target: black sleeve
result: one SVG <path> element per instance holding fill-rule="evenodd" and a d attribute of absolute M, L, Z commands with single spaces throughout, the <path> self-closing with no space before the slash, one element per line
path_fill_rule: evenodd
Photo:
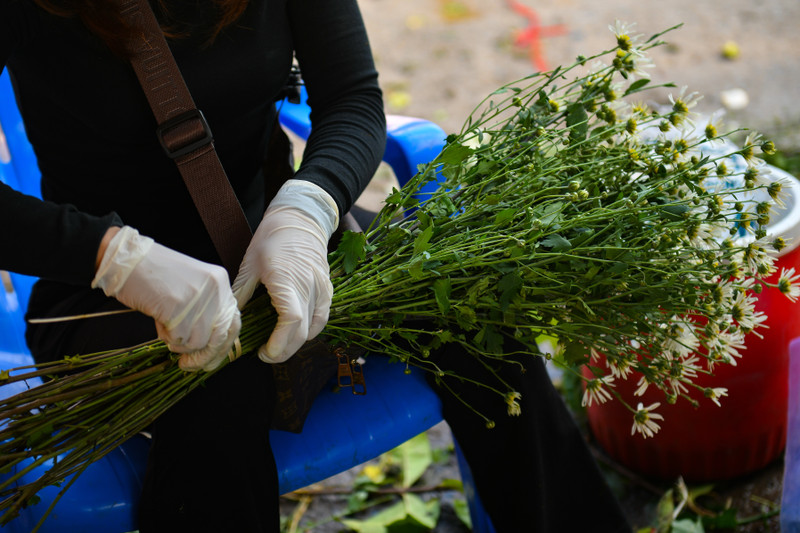
<path fill-rule="evenodd" d="M 96 254 L 101 240 L 109 226 L 122 224 L 121 220 L 113 213 L 103 217 L 89 216 L 68 205 L 64 206 L 42 201 L 37 198 L 20 193 L 4 183 L 0 173 L 0 269 L 76 284 L 89 284 L 94 276 Z M 38 14 L 32 3 L 19 0 L 3 0 L 0 4 L 0 73 L 16 48 L 34 33 Z"/>
<path fill-rule="evenodd" d="M 381 160 L 385 147 L 386 130 L 382 96 L 378 83 L 378 78 L 362 18 L 356 0 L 288 0 L 289 14 L 296 55 L 308 90 L 312 127 L 301 165 L 296 177 L 315 183 L 330 193 L 338 205 L 341 214 L 345 213 L 365 188 Z"/>
<path fill-rule="evenodd" d="M 81 213 L 72 206 L 55 204 L 22 194 L 0 182 L 0 262 L 1 269 L 74 284 L 89 284 L 94 277 L 96 254 L 102 238 L 109 227 L 115 225 L 122 226 L 122 221 L 113 213 L 103 217 L 97 217 Z"/>

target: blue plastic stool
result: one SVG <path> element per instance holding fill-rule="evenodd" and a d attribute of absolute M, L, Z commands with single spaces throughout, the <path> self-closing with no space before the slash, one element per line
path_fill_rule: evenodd
<path fill-rule="evenodd" d="M 442 421 L 440 402 L 417 369 L 406 375 L 404 365 L 389 364 L 387 357 L 371 357 L 365 365 L 370 387 L 367 396 L 356 396 L 347 392 L 333 393 L 333 387 L 326 387 L 314 403 L 301 434 L 273 431 L 271 435 L 273 451 L 278 466 L 280 493 L 286 493 L 319 481 L 374 458 Z M 145 437 L 137 435 L 86 469 L 60 500 L 40 530 L 44 532 L 87 531 L 122 533 L 136 529 L 136 506 L 141 490 L 149 442 Z M 445 136 L 443 130 L 431 122 L 407 117 L 388 116 L 387 145 L 384 160 L 392 167 L 401 185 L 416 173 L 418 165 L 431 161 L 443 147 Z M 0 77 L 0 124 L 11 159 L 4 162 L 0 146 L 0 180 L 18 190 L 38 197 L 40 175 L 17 108 L 6 71 Z M 30 364 L 32 360 L 24 342 L 24 311 L 34 278 L 11 273 L 7 277 L 15 291 L 0 294 L 0 371 Z M 2 530 L 16 533 L 30 531 L 60 489 L 49 487 L 39 493 L 42 502 L 25 510 Z M 281 112 L 282 125 L 302 138 L 307 138 L 310 131 L 309 110 L 303 93 L 301 105 L 284 103 Z M 475 532 L 495 532 L 475 497 L 468 497 Z M 37 385 L 39 380 L 0 387 L 0 397 L 7 397 L 27 387 Z M 467 496 L 475 494 L 469 471 L 461 456 L 460 466 Z M 39 475 L 35 470 L 29 475 L 32 479 Z"/>
<path fill-rule="evenodd" d="M 789 347 L 790 364 L 789 369 L 789 389 L 787 419 L 787 441 L 785 450 L 780 523 L 782 533 L 795 533 L 800 532 L 800 337 L 790 340 Z"/>

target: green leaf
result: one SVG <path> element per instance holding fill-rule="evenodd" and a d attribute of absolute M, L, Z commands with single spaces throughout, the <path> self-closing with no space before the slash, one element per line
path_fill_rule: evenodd
<path fill-rule="evenodd" d="M 452 503 L 454 511 L 457 517 L 467 528 L 467 529 L 472 530 L 472 526 L 471 517 L 469 512 L 469 508 L 466 500 L 462 499 L 455 499 Z"/>
<path fill-rule="evenodd" d="M 432 530 L 438 521 L 440 510 L 439 501 L 435 499 L 425 503 L 418 496 L 411 494 L 403 494 L 401 501 L 365 520 L 344 519 L 340 522 L 346 527 L 358 533 L 422 533 Z"/>
<path fill-rule="evenodd" d="M 538 206 L 534 208 L 533 215 L 540 220 L 541 225 L 546 228 L 558 224 L 563 218 L 562 209 L 563 211 L 565 203 L 553 201 L 542 206 Z"/>
<path fill-rule="evenodd" d="M 396 453 L 400 456 L 400 460 L 402 467 L 402 486 L 406 488 L 413 486 L 420 478 L 432 463 L 432 452 L 429 440 L 426 433 L 422 433 L 396 448 Z"/>
<path fill-rule="evenodd" d="M 345 231 L 336 250 L 344 255 L 343 265 L 346 273 L 352 273 L 360 261 L 364 259 L 366 255 L 366 236 L 359 232 Z"/>
<path fill-rule="evenodd" d="M 35 494 L 33 494 L 23 503 L 22 507 L 25 508 L 39 504 L 41 501 L 41 497 Z"/>
<path fill-rule="evenodd" d="M 52 423 L 48 423 L 43 426 L 39 429 L 34 432 L 27 438 L 26 442 L 26 446 L 30 448 L 35 448 L 39 445 L 47 441 L 53 434 L 54 428 Z"/>
<path fill-rule="evenodd" d="M 458 479 L 447 478 L 442 480 L 439 485 L 444 488 L 450 490 L 455 490 L 463 493 L 464 489 L 462 480 Z"/>
<path fill-rule="evenodd" d="M 408 271 L 410 276 L 415 280 L 419 280 L 425 277 L 426 264 L 430 256 L 429 252 L 422 252 L 422 254 L 414 260 L 410 266 Z"/>
<path fill-rule="evenodd" d="M 586 139 L 588 131 L 588 116 L 582 103 L 576 102 L 567 108 L 566 126 L 570 129 L 570 138 L 574 140 L 582 140 Z"/>
<path fill-rule="evenodd" d="M 351 514 L 354 513 L 359 512 L 369 507 L 367 503 L 369 496 L 369 492 L 366 490 L 354 490 L 347 499 L 347 512 Z"/>
<path fill-rule="evenodd" d="M 449 278 L 441 278 L 434 281 L 433 288 L 437 304 L 442 314 L 446 316 L 450 309 L 450 303 L 449 299 L 452 289 L 451 283 Z"/>
<path fill-rule="evenodd" d="M 667 219 L 675 221 L 679 221 L 683 220 L 684 216 L 683 215 L 689 211 L 690 207 L 686 205 L 666 205 L 661 210 Z"/>
<path fill-rule="evenodd" d="M 392 187 L 392 193 L 384 199 L 384 203 L 392 205 L 399 205 L 401 202 L 404 196 L 402 192 L 396 188 Z"/>
<path fill-rule="evenodd" d="M 662 496 L 658 503 L 657 508 L 656 527 L 657 533 L 669 533 L 672 524 L 675 507 L 673 496 L 673 490 L 669 489 Z"/>
<path fill-rule="evenodd" d="M 714 484 L 707 484 L 694 487 L 688 488 L 688 501 L 693 502 L 698 498 L 706 495 L 711 493 L 714 488 Z"/>
<path fill-rule="evenodd" d="M 362 521 L 362 520 L 345 519 L 340 522 L 350 530 L 360 533 L 388 533 L 387 525 L 380 521 L 376 521 L 373 516 L 371 519 Z M 399 507 L 402 512 L 402 504 L 398 503 L 395 507 Z M 387 524 L 393 523 L 397 520 L 393 520 Z"/>
<path fill-rule="evenodd" d="M 513 219 L 517 212 L 517 209 L 512 208 L 508 208 L 501 211 L 495 216 L 494 223 L 495 225 L 499 225 L 504 223 Z"/>
<path fill-rule="evenodd" d="M 402 521 L 407 518 L 407 512 L 403 502 L 399 502 L 391 506 L 376 514 L 364 521 L 352 521 L 355 522 L 360 522 L 361 529 L 352 527 L 349 520 L 342 522 L 349 527 L 361 533 L 379 533 L 386 532 L 388 527 L 394 524 Z"/>
<path fill-rule="evenodd" d="M 433 234 L 434 228 L 430 225 L 415 238 L 413 250 L 414 255 L 427 251 L 430 246 L 429 242 Z"/>
<path fill-rule="evenodd" d="M 474 150 L 457 142 L 453 142 L 446 146 L 438 157 L 438 161 L 443 164 L 458 165 L 472 154 Z"/>
<path fill-rule="evenodd" d="M 432 225 L 432 220 L 429 214 L 422 210 L 418 210 L 415 214 L 420 222 L 420 228 L 424 230 Z"/>
<path fill-rule="evenodd" d="M 433 203 L 429 202 L 425 204 L 427 208 L 434 217 L 440 217 L 444 218 L 450 216 L 458 210 L 452 200 L 449 196 L 444 196 L 442 197 L 438 197 Z"/>
<path fill-rule="evenodd" d="M 455 306 L 454 308 L 456 312 L 456 319 L 459 327 L 465 330 L 471 330 L 478 320 L 476 314 L 472 308 L 468 306 Z"/>
<path fill-rule="evenodd" d="M 740 524 L 737 518 L 737 510 L 734 508 L 728 508 L 714 516 L 705 516 L 702 518 L 704 527 L 708 527 L 710 529 L 715 529 L 732 530 L 738 527 Z"/>
<path fill-rule="evenodd" d="M 511 272 L 502 277 L 498 283 L 498 288 L 500 292 L 499 299 L 500 307 L 502 311 L 506 311 L 514 298 L 519 295 L 523 286 L 523 281 L 516 272 Z"/>
<path fill-rule="evenodd" d="M 624 94 L 624 96 L 630 95 L 630 94 L 641 91 L 646 85 L 650 83 L 650 79 L 641 79 L 632 83 L 627 89 Z"/>
<path fill-rule="evenodd" d="M 476 343 L 489 353 L 497 354 L 502 352 L 504 338 L 502 334 L 498 332 L 494 326 L 490 324 L 484 324 L 480 331 L 476 335 L 474 339 Z"/>
<path fill-rule="evenodd" d="M 594 229 L 590 228 L 576 228 L 574 231 L 574 235 L 572 236 L 571 241 L 576 247 L 580 246 L 591 238 L 595 233 Z"/>
<path fill-rule="evenodd" d="M 672 526 L 671 533 L 705 533 L 705 531 L 702 523 L 699 519 L 695 522 L 688 518 L 673 522 Z"/>
<path fill-rule="evenodd" d="M 397 270 L 389 272 L 391 273 L 381 276 L 381 282 L 387 285 L 391 285 L 392 284 L 402 277 L 402 274 Z"/>
<path fill-rule="evenodd" d="M 386 237 L 384 246 L 388 248 L 389 247 L 399 248 L 407 240 L 411 240 L 412 233 L 406 228 L 395 226 L 389 230 Z"/>
<path fill-rule="evenodd" d="M 573 247 L 570 241 L 560 235 L 556 234 L 552 234 L 546 238 L 541 242 L 542 245 L 551 248 L 553 252 L 560 252 L 568 250 Z"/>
<path fill-rule="evenodd" d="M 624 262 L 615 262 L 612 266 L 607 269 L 607 272 L 611 274 L 619 274 L 626 271 L 628 268 L 628 264 Z"/>
<path fill-rule="evenodd" d="M 599 266 L 595 265 L 590 268 L 587 271 L 584 276 L 585 279 L 590 280 L 594 278 L 600 271 L 601 270 Z"/>
<path fill-rule="evenodd" d="M 404 493 L 402 497 L 408 516 L 414 519 L 421 525 L 432 530 L 437 524 L 440 512 L 440 505 L 438 499 L 433 499 L 426 503 L 417 495 L 409 493 Z"/>
<path fill-rule="evenodd" d="M 588 350 L 586 346 L 580 343 L 574 342 L 570 342 L 566 344 L 564 354 L 564 360 L 570 365 L 574 365 L 585 362 L 588 354 Z"/>

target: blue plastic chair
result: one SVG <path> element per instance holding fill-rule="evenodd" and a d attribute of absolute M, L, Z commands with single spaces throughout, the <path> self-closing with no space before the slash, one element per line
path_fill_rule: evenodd
<path fill-rule="evenodd" d="M 413 369 L 410 375 L 404 374 L 405 366 L 392 364 L 385 357 L 370 357 L 365 367 L 370 387 L 366 396 L 335 392 L 329 386 L 317 397 L 301 434 L 273 431 L 271 438 L 279 473 L 280 492 L 284 494 L 322 480 L 376 457 L 442 421 L 440 401 L 428 386 L 421 371 Z M 136 436 L 90 466 L 63 496 L 41 528 L 41 532 L 88 531 L 122 533 L 136 529 L 136 504 L 141 490 L 149 442 L 144 436 Z M 33 151 L 27 140 L 7 72 L 0 75 L 0 135 L 0 177 L 1 181 L 25 193 L 38 196 L 40 176 Z M 418 165 L 432 160 L 443 147 L 445 135 L 442 129 L 426 120 L 388 115 L 388 138 L 384 159 L 392 168 L 401 185 L 416 173 Z M 14 290 L 4 290 L 0 299 L 0 371 L 32 363 L 24 341 L 24 311 L 34 278 L 12 273 L 3 273 Z M 61 489 L 50 486 L 39 493 L 42 502 L 22 511 L 21 515 L 2 530 L 14 532 L 29 532 Z M 282 125 L 302 138 L 307 138 L 310 131 L 309 110 L 303 93 L 301 104 L 283 104 L 281 112 Z M 493 533 L 494 529 L 475 495 L 469 470 L 459 452 L 459 461 L 475 532 Z M 39 380 L 0 387 L 0 396 L 5 397 L 37 384 Z"/>

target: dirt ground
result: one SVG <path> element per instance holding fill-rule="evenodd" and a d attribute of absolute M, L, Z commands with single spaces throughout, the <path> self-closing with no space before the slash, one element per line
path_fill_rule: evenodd
<path fill-rule="evenodd" d="M 683 27 L 665 37 L 671 44 L 654 52 L 653 81 L 670 81 L 706 96 L 697 109 L 707 114 L 725 108 L 722 95 L 739 88 L 748 96 L 748 104 L 740 109 L 728 109 L 727 124 L 743 124 L 775 137 L 776 144 L 800 145 L 800 107 L 796 104 L 800 83 L 800 5 L 796 0 L 678 0 L 663 3 L 652 0 L 551 0 L 545 3 L 526 0 L 360 0 L 390 112 L 422 117 L 435 121 L 448 132 L 456 131 L 479 99 L 503 84 L 532 73 L 539 67 L 551 68 L 572 63 L 577 55 L 601 51 L 614 43 L 608 28 L 616 20 L 636 24 L 635 30 L 648 36 L 680 23 Z M 515 47 L 515 38 L 530 28 L 532 17 L 541 26 L 540 37 Z M 723 55 L 726 44 L 738 47 L 738 56 L 727 60 Z M 512 8 L 529 9 L 527 16 Z"/>
<path fill-rule="evenodd" d="M 647 36 L 683 22 L 683 27 L 665 36 L 670 44 L 653 52 L 652 81 L 670 81 L 705 95 L 695 110 L 706 115 L 722 111 L 727 127 L 745 126 L 760 131 L 785 150 L 800 149 L 800 108 L 797 104 L 800 82 L 800 7 L 798 0 L 675 0 L 666 3 L 653 0 L 551 0 L 547 3 L 525 0 L 360 0 L 386 98 L 387 112 L 425 118 L 440 124 L 448 133 L 458 131 L 465 118 L 481 98 L 499 86 L 539 70 L 572 63 L 576 55 L 597 52 L 614 44 L 608 26 L 616 20 L 636 24 L 635 30 Z M 780 501 L 782 462 L 742 479 L 717 486 L 714 496 L 742 511 L 740 516 L 760 514 Z M 597 452 L 633 523 L 640 528 L 650 523 L 654 516 L 657 497 L 670 485 L 641 479 L 634 473 L 624 473 Z M 306 511 L 308 524 L 345 506 L 341 497 L 319 497 Z M 778 532 L 778 518 L 773 518 L 737 528 L 736 532 Z M 442 533 L 464 532 L 465 528 L 446 511 L 435 531 Z M 339 487 L 351 483 L 357 469 L 326 481 L 322 486 Z M 445 424 L 432 430 L 432 440 L 445 447 L 450 436 Z M 431 476 L 443 478 L 458 476 L 453 463 L 438 466 Z M 312 529 L 317 533 L 340 531 L 342 526 L 330 524 Z M 286 500 L 282 504 L 286 514 L 296 510 L 296 501 Z M 666 93 L 653 94 L 656 103 L 666 103 Z M 384 181 L 376 182 L 375 197 L 380 197 Z"/>

